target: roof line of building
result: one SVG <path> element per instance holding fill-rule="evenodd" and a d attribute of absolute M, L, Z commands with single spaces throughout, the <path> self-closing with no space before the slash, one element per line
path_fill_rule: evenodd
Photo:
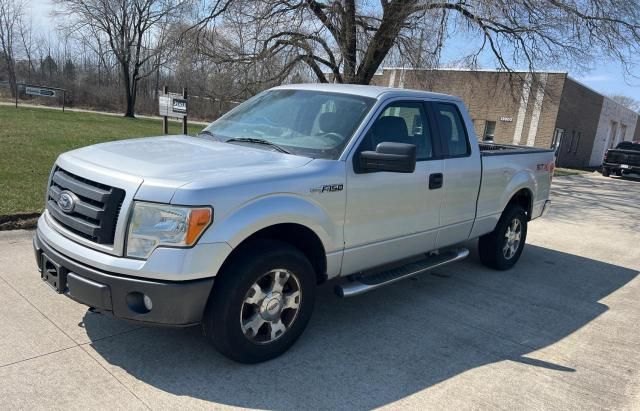
<path fill-rule="evenodd" d="M 503 70 L 489 69 L 483 68 L 485 69 L 456 68 L 417 68 L 395 67 L 383 67 L 382 70 L 394 70 L 417 71 L 450 71 L 481 72 L 509 73 Z M 579 85 L 623 107 L 626 107 L 612 99 L 607 95 L 587 85 L 573 77 L 566 71 L 536 71 L 533 73 L 542 74 L 540 73 L 557 74 L 565 74 L 567 78 L 573 81 Z M 515 73 L 531 73 L 528 71 L 514 70 Z"/>
<path fill-rule="evenodd" d="M 481 68 L 476 69 L 466 68 L 453 67 L 449 68 L 445 67 L 435 68 L 418 68 L 396 67 L 382 67 L 382 70 L 396 70 L 419 71 L 454 71 L 483 72 L 487 72 L 508 73 L 508 71 L 504 70 Z M 568 76 L 568 71 L 536 71 L 533 73 L 567 74 Z M 531 71 L 525 70 L 512 70 L 512 72 L 517 73 L 528 73 Z"/>

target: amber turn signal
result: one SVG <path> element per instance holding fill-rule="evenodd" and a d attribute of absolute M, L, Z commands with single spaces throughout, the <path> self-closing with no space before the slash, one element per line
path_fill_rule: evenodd
<path fill-rule="evenodd" d="M 190 246 L 194 244 L 198 239 L 204 231 L 210 224 L 212 220 L 212 210 L 209 208 L 202 208 L 200 209 L 195 209 L 191 210 L 189 218 L 187 233 L 185 240 L 186 245 Z"/>

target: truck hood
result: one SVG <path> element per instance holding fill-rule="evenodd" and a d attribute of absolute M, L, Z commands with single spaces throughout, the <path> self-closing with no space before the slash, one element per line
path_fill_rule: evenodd
<path fill-rule="evenodd" d="M 296 156 L 241 144 L 232 144 L 188 136 L 164 136 L 116 141 L 89 146 L 69 152 L 63 155 L 65 161 L 78 160 L 83 163 L 144 179 L 136 197 L 140 198 L 152 192 L 152 197 L 145 200 L 168 201 L 179 186 L 204 179 L 220 179 L 231 178 L 235 180 L 243 176 L 258 176 L 300 167 L 310 162 L 311 158 Z"/>

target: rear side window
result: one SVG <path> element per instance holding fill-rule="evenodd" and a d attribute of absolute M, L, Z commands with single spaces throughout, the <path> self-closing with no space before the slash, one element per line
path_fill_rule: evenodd
<path fill-rule="evenodd" d="M 435 106 L 435 113 L 439 128 L 440 133 L 444 147 L 447 148 L 449 157 L 460 157 L 470 155 L 470 149 L 463 121 L 457 108 L 454 104 L 442 103 L 437 103 Z"/>
<path fill-rule="evenodd" d="M 631 150 L 640 151 L 640 143 L 629 142 L 627 141 L 628 142 L 623 142 L 619 143 L 616 147 L 616 149 Z"/>

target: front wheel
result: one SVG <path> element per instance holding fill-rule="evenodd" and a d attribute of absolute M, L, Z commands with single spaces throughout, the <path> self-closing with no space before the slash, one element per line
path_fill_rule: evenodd
<path fill-rule="evenodd" d="M 500 270 L 506 270 L 512 268 L 519 259 L 524 247 L 527 231 L 527 215 L 521 206 L 511 205 L 503 213 L 494 231 L 481 237 L 479 241 L 479 254 L 482 263 L 489 267 Z"/>
<path fill-rule="evenodd" d="M 310 319 L 315 299 L 315 273 L 308 259 L 298 250 L 288 244 L 276 241 L 260 240 L 243 248 L 224 269 L 217 278 L 204 314 L 202 326 L 205 334 L 222 354 L 240 363 L 257 363 L 277 357 L 290 348 L 305 329 Z"/>

